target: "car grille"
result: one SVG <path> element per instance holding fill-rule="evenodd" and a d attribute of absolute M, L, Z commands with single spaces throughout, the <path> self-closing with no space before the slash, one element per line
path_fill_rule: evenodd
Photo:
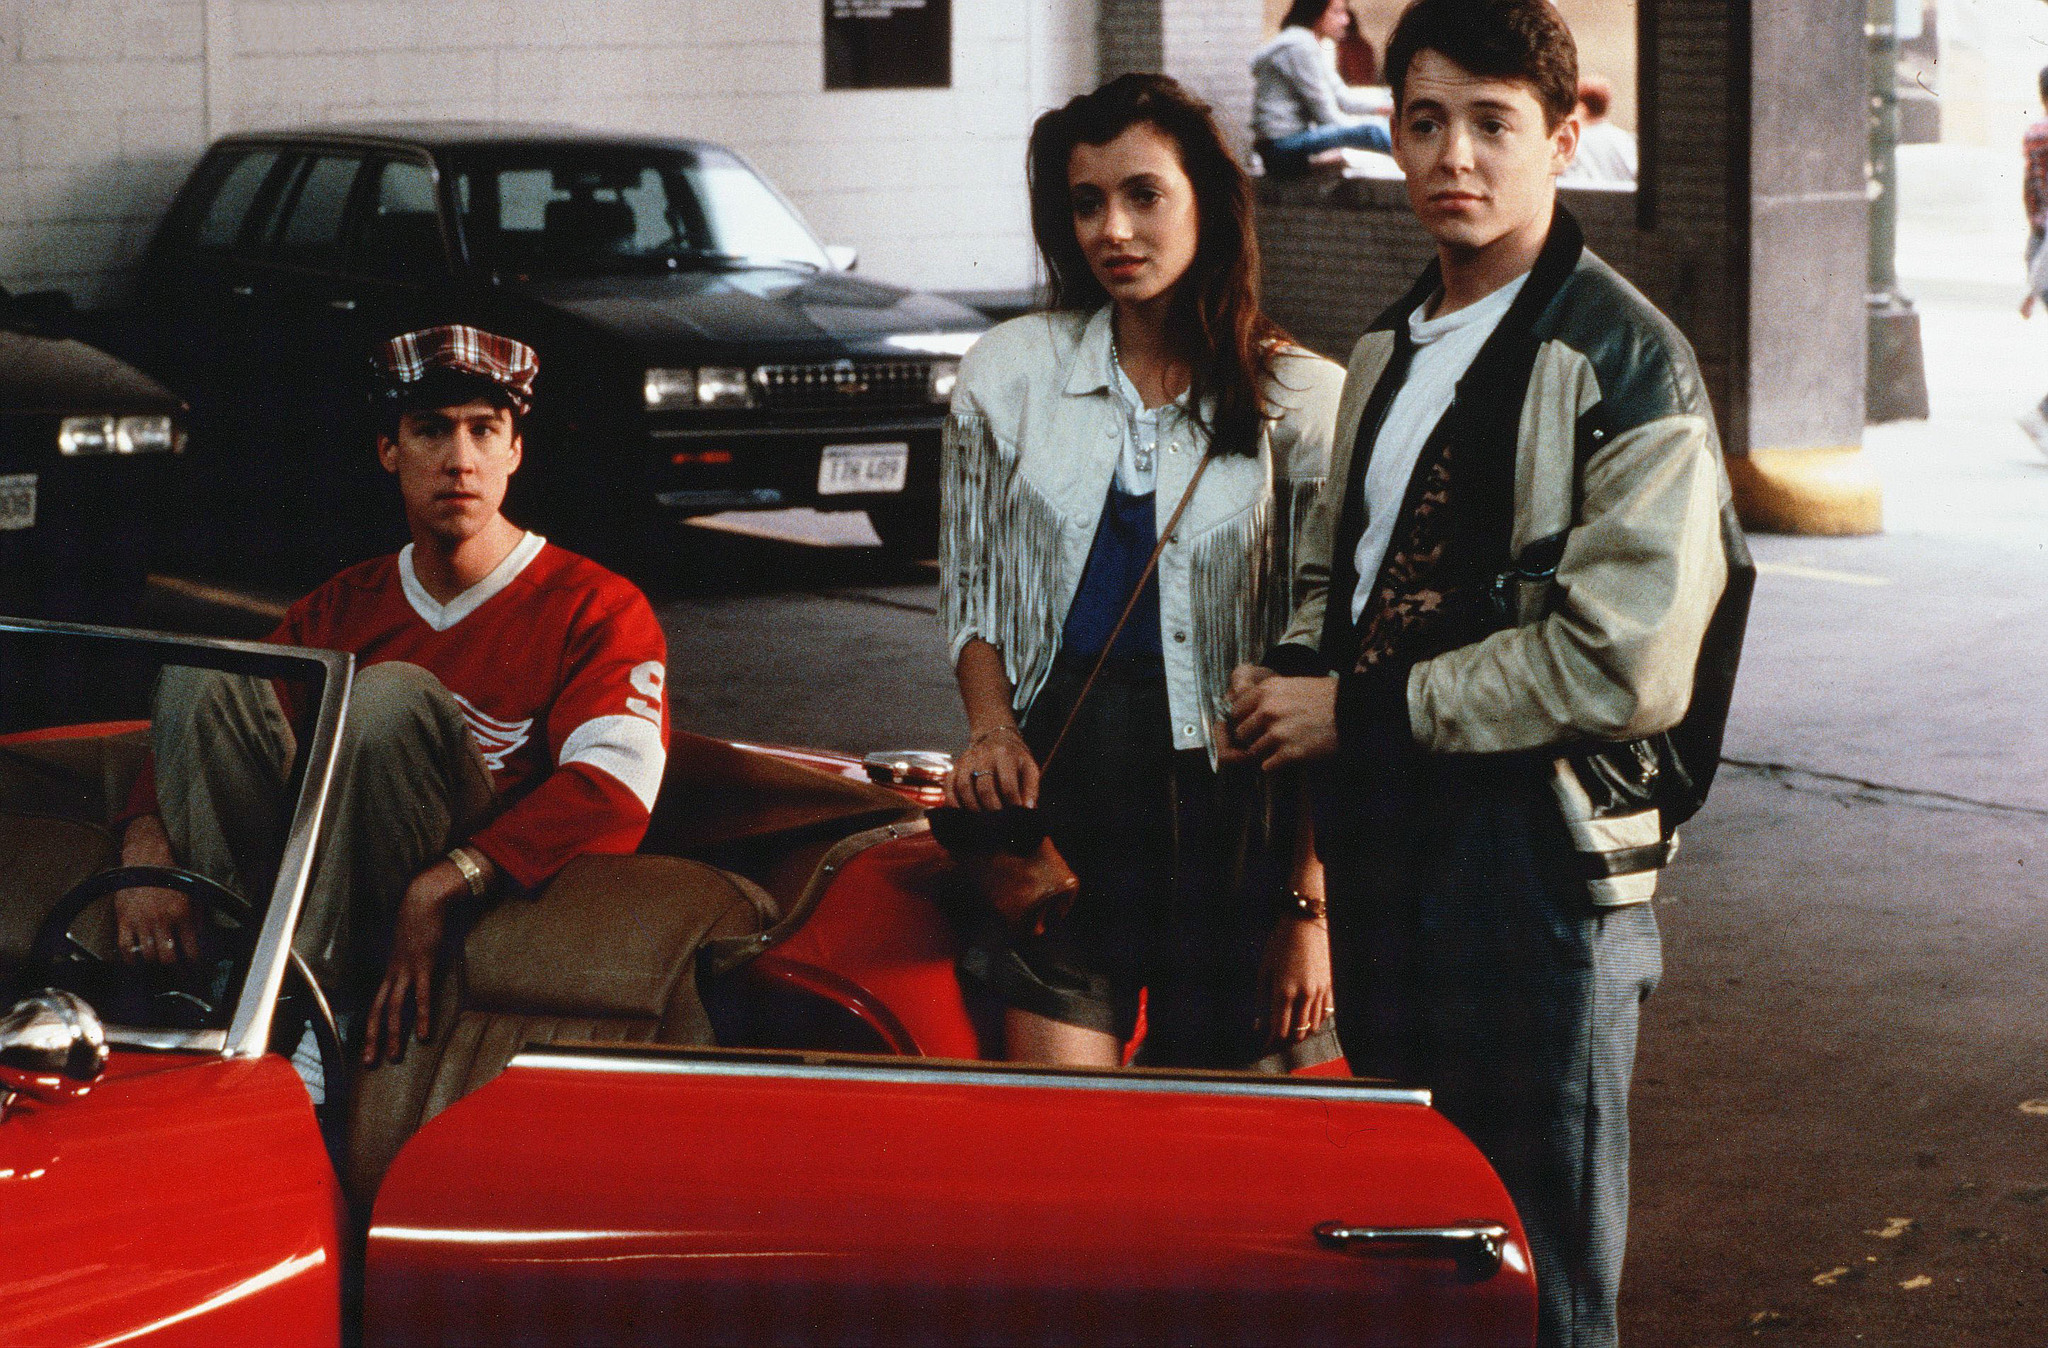
<path fill-rule="evenodd" d="M 924 361 L 845 361 L 822 363 L 763 365 L 755 371 L 763 405 L 777 409 L 811 409 L 917 405 L 930 403 L 930 366 Z"/>

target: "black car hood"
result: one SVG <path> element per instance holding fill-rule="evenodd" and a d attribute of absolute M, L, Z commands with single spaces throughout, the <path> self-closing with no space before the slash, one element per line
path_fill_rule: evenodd
<path fill-rule="evenodd" d="M 979 331 L 989 325 L 980 313 L 940 297 L 837 272 L 819 274 L 778 269 L 540 279 L 514 284 L 527 297 L 656 352 L 669 348 L 770 344 L 843 347 L 847 351 L 886 350 L 885 339 L 896 334 Z"/>
<path fill-rule="evenodd" d="M 67 414 L 92 413 L 120 414 L 175 411 L 183 405 L 177 397 L 156 380 L 104 351 L 76 340 L 0 330 L 0 412 Z"/>

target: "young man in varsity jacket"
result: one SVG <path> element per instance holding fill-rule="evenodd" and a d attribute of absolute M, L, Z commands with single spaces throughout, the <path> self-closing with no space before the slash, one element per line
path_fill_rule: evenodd
<path fill-rule="evenodd" d="M 298 922 L 294 945 L 346 1012 L 362 1015 L 364 1062 L 401 1056 L 407 1027 L 427 1039 L 432 986 L 451 911 L 502 888 L 537 889 L 577 854 L 632 852 L 643 836 L 666 762 L 665 639 L 644 596 L 632 583 L 511 523 L 500 509 L 523 452 L 519 421 L 529 410 L 537 359 L 530 346 L 466 326 L 445 326 L 397 336 L 375 352 L 385 413 L 376 456 L 397 483 L 413 541 L 400 552 L 351 567 L 291 606 L 271 642 L 353 652 L 357 664 L 328 814 L 333 820 Z M 292 689 L 216 672 L 168 669 L 159 685 L 152 726 L 153 769 L 138 786 L 123 837 L 123 863 L 185 864 L 252 897 L 265 891 L 276 868 L 292 757 Z M 124 959 L 172 962 L 198 953 L 189 901 L 169 889 L 131 889 L 116 896 L 117 937 Z"/>
<path fill-rule="evenodd" d="M 1232 732 L 1239 750 L 1271 766 L 1320 761 L 1315 838 L 1326 867 L 1339 1029 L 1355 1069 L 1421 1084 L 1495 1164 L 1527 1229 L 1539 1285 L 1540 1344 L 1612 1345 L 1627 1207 L 1627 1098 L 1640 1004 L 1661 976 L 1660 934 L 1648 899 L 1679 819 L 1697 805 L 1717 754 L 1752 571 L 1733 514 L 1716 432 L 1692 351 L 1673 325 L 1590 251 L 1554 189 L 1575 148 L 1576 52 L 1549 0 L 1421 0 L 1406 11 L 1388 46 L 1396 147 L 1414 211 L 1438 244 L 1438 260 L 1356 345 L 1343 394 L 1329 480 L 1296 551 L 1301 606 L 1265 665 L 1236 672 Z"/>

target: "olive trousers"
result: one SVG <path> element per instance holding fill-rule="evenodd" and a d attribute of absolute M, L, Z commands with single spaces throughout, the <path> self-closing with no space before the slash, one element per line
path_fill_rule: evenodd
<path fill-rule="evenodd" d="M 295 930 L 293 946 L 341 1007 L 353 1009 L 381 978 L 392 922 L 409 882 L 459 842 L 489 812 L 493 797 L 490 774 L 454 698 L 432 674 L 412 664 L 386 661 L 355 672 L 326 811 L 327 822 Z M 295 803 L 289 796 L 298 743 L 269 680 L 173 666 L 162 673 L 156 690 L 151 734 L 160 814 L 175 853 L 185 865 L 246 896 L 260 911 L 274 885 Z"/>

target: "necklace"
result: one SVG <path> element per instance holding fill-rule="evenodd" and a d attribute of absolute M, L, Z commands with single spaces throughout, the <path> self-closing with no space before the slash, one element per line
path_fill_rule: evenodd
<path fill-rule="evenodd" d="M 1133 452 L 1135 471 L 1141 475 L 1153 472 L 1156 444 L 1147 444 L 1138 425 L 1138 411 L 1120 396 L 1120 400 L 1125 402 L 1126 428 Z M 1130 379 L 1122 364 L 1112 322 L 1110 326 L 1110 353 L 1114 370 L 1124 380 L 1129 383 L 1135 393 L 1135 381 Z"/>

